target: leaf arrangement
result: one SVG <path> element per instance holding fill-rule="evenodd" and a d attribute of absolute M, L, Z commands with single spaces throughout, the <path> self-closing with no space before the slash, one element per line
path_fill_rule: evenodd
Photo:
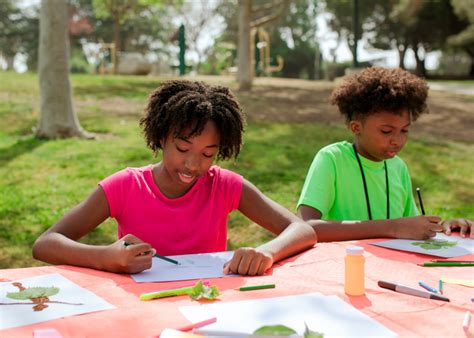
<path fill-rule="evenodd" d="M 7 297 L 12 299 L 21 300 L 25 300 L 37 298 L 48 297 L 55 295 L 59 292 L 59 288 L 55 287 L 30 287 L 18 292 L 15 292 L 7 293 Z"/>
<path fill-rule="evenodd" d="M 448 248 L 455 246 L 456 246 L 457 242 L 456 241 L 440 240 L 433 239 L 429 239 L 422 242 L 412 242 L 412 245 L 419 246 L 427 250 L 436 250 Z"/>

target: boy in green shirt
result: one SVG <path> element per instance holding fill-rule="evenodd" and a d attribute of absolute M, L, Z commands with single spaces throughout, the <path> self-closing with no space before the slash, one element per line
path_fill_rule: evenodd
<path fill-rule="evenodd" d="M 453 229 L 460 228 L 460 232 L 463 237 L 470 231 L 470 237 L 474 239 L 474 227 L 472 221 L 465 219 L 454 219 L 441 222 L 441 217 L 420 215 L 413 198 L 411 181 L 407 166 L 402 159 L 396 156 L 406 143 L 411 122 L 427 111 L 426 99 L 428 92 L 428 87 L 425 81 L 401 69 L 387 69 L 379 67 L 372 67 L 346 78 L 342 84 L 334 90 L 331 96 L 331 102 L 337 105 L 354 136 L 354 143 L 343 141 L 326 146 L 317 153 L 307 175 L 298 204 L 298 215 L 316 230 L 319 242 L 339 241 L 380 237 L 388 237 L 412 239 L 427 239 L 442 231 L 449 235 Z"/>

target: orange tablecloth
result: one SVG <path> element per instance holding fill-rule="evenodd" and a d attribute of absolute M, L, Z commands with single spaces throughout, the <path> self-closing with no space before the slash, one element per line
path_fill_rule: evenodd
<path fill-rule="evenodd" d="M 418 280 L 436 287 L 440 278 L 474 279 L 474 267 L 423 267 L 416 265 L 434 258 L 429 256 L 386 249 L 369 245 L 373 240 L 347 242 L 317 244 L 315 248 L 279 263 L 267 275 L 260 277 L 236 277 L 209 279 L 211 285 L 217 285 L 221 293 L 220 301 L 224 302 L 317 292 L 327 295 L 336 295 L 401 336 L 446 337 L 465 337 L 474 333 L 474 322 L 468 334 L 463 331 L 462 324 L 466 310 L 474 311 L 474 304 L 470 301 L 474 294 L 474 289 L 460 285 L 444 284 L 444 295 L 451 299 L 450 303 L 415 297 L 380 288 L 376 283 L 380 280 L 387 280 L 418 288 Z M 190 323 L 180 312 L 177 307 L 199 304 L 186 296 L 167 298 L 144 302 L 137 297 L 142 293 L 189 285 L 191 281 L 160 283 L 137 283 L 129 276 L 69 266 L 47 266 L 30 268 L 0 270 L 1 281 L 18 279 L 52 273 L 59 273 L 77 284 L 88 289 L 118 308 L 115 309 L 76 316 L 0 331 L 1 337 L 31 337 L 35 329 L 55 328 L 64 337 L 146 337 L 157 336 L 164 328 L 178 328 Z M 365 248 L 366 266 L 366 296 L 350 297 L 344 293 L 344 265 L 345 247 L 349 245 L 360 245 Z M 245 292 L 234 290 L 241 286 L 274 283 L 277 288 Z"/>

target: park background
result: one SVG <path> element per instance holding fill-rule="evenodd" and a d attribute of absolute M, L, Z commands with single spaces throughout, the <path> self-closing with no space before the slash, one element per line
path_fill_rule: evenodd
<path fill-rule="evenodd" d="M 138 124 L 151 91 L 166 79 L 181 77 L 231 87 L 248 117 L 243 149 L 237 160 L 217 163 L 240 173 L 253 182 L 266 194 L 293 212 L 306 174 L 314 155 L 324 145 L 351 137 L 336 108 L 329 104 L 328 96 L 344 75 L 370 65 L 401 66 L 427 79 L 432 89 L 428 100 L 430 114 L 421 117 L 412 127 L 410 140 L 400 155 L 409 165 L 414 185 L 423 188 L 426 212 L 444 217 L 463 217 L 474 219 L 474 61 L 474 0 L 358 1 L 264 0 L 218 1 L 72 0 L 22 1 L 0 0 L 0 177 L 0 269 L 43 265 L 31 257 L 31 247 L 35 239 L 71 208 L 86 197 L 101 179 L 127 166 L 143 166 L 159 160 L 146 148 Z M 237 213 L 232 213 L 229 222 L 229 249 L 260 244 L 273 236 Z M 40 45 L 40 25 L 58 14 L 64 4 L 64 34 L 59 30 L 49 32 L 54 42 L 52 49 Z M 108 220 L 80 241 L 95 244 L 109 244 L 116 240 L 116 221 Z M 68 131 L 54 129 L 56 120 L 48 103 L 66 102 L 63 114 L 72 116 Z M 66 66 L 54 83 L 68 85 L 53 88 L 41 85 L 47 71 L 59 65 Z M 49 67 L 41 67 L 41 52 L 44 60 L 55 49 L 64 50 L 65 59 L 50 59 Z M 54 99 L 41 103 L 48 89 Z M 49 13 L 40 10 L 46 3 L 54 12 Z"/>

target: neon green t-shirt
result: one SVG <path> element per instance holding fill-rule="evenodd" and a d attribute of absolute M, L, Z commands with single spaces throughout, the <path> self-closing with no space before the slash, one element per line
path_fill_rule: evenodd
<path fill-rule="evenodd" d="M 297 206 L 306 205 L 320 211 L 324 220 L 369 220 L 361 172 L 351 142 L 341 141 L 324 147 L 317 153 L 312 163 L 305 181 L 299 201 Z M 413 196 L 411 181 L 407 166 L 401 158 L 396 157 L 386 160 L 389 181 L 390 219 L 419 215 Z M 383 161 L 375 162 L 359 156 L 364 170 L 372 215 L 372 219 L 386 219 L 386 186 L 385 173 Z"/>

